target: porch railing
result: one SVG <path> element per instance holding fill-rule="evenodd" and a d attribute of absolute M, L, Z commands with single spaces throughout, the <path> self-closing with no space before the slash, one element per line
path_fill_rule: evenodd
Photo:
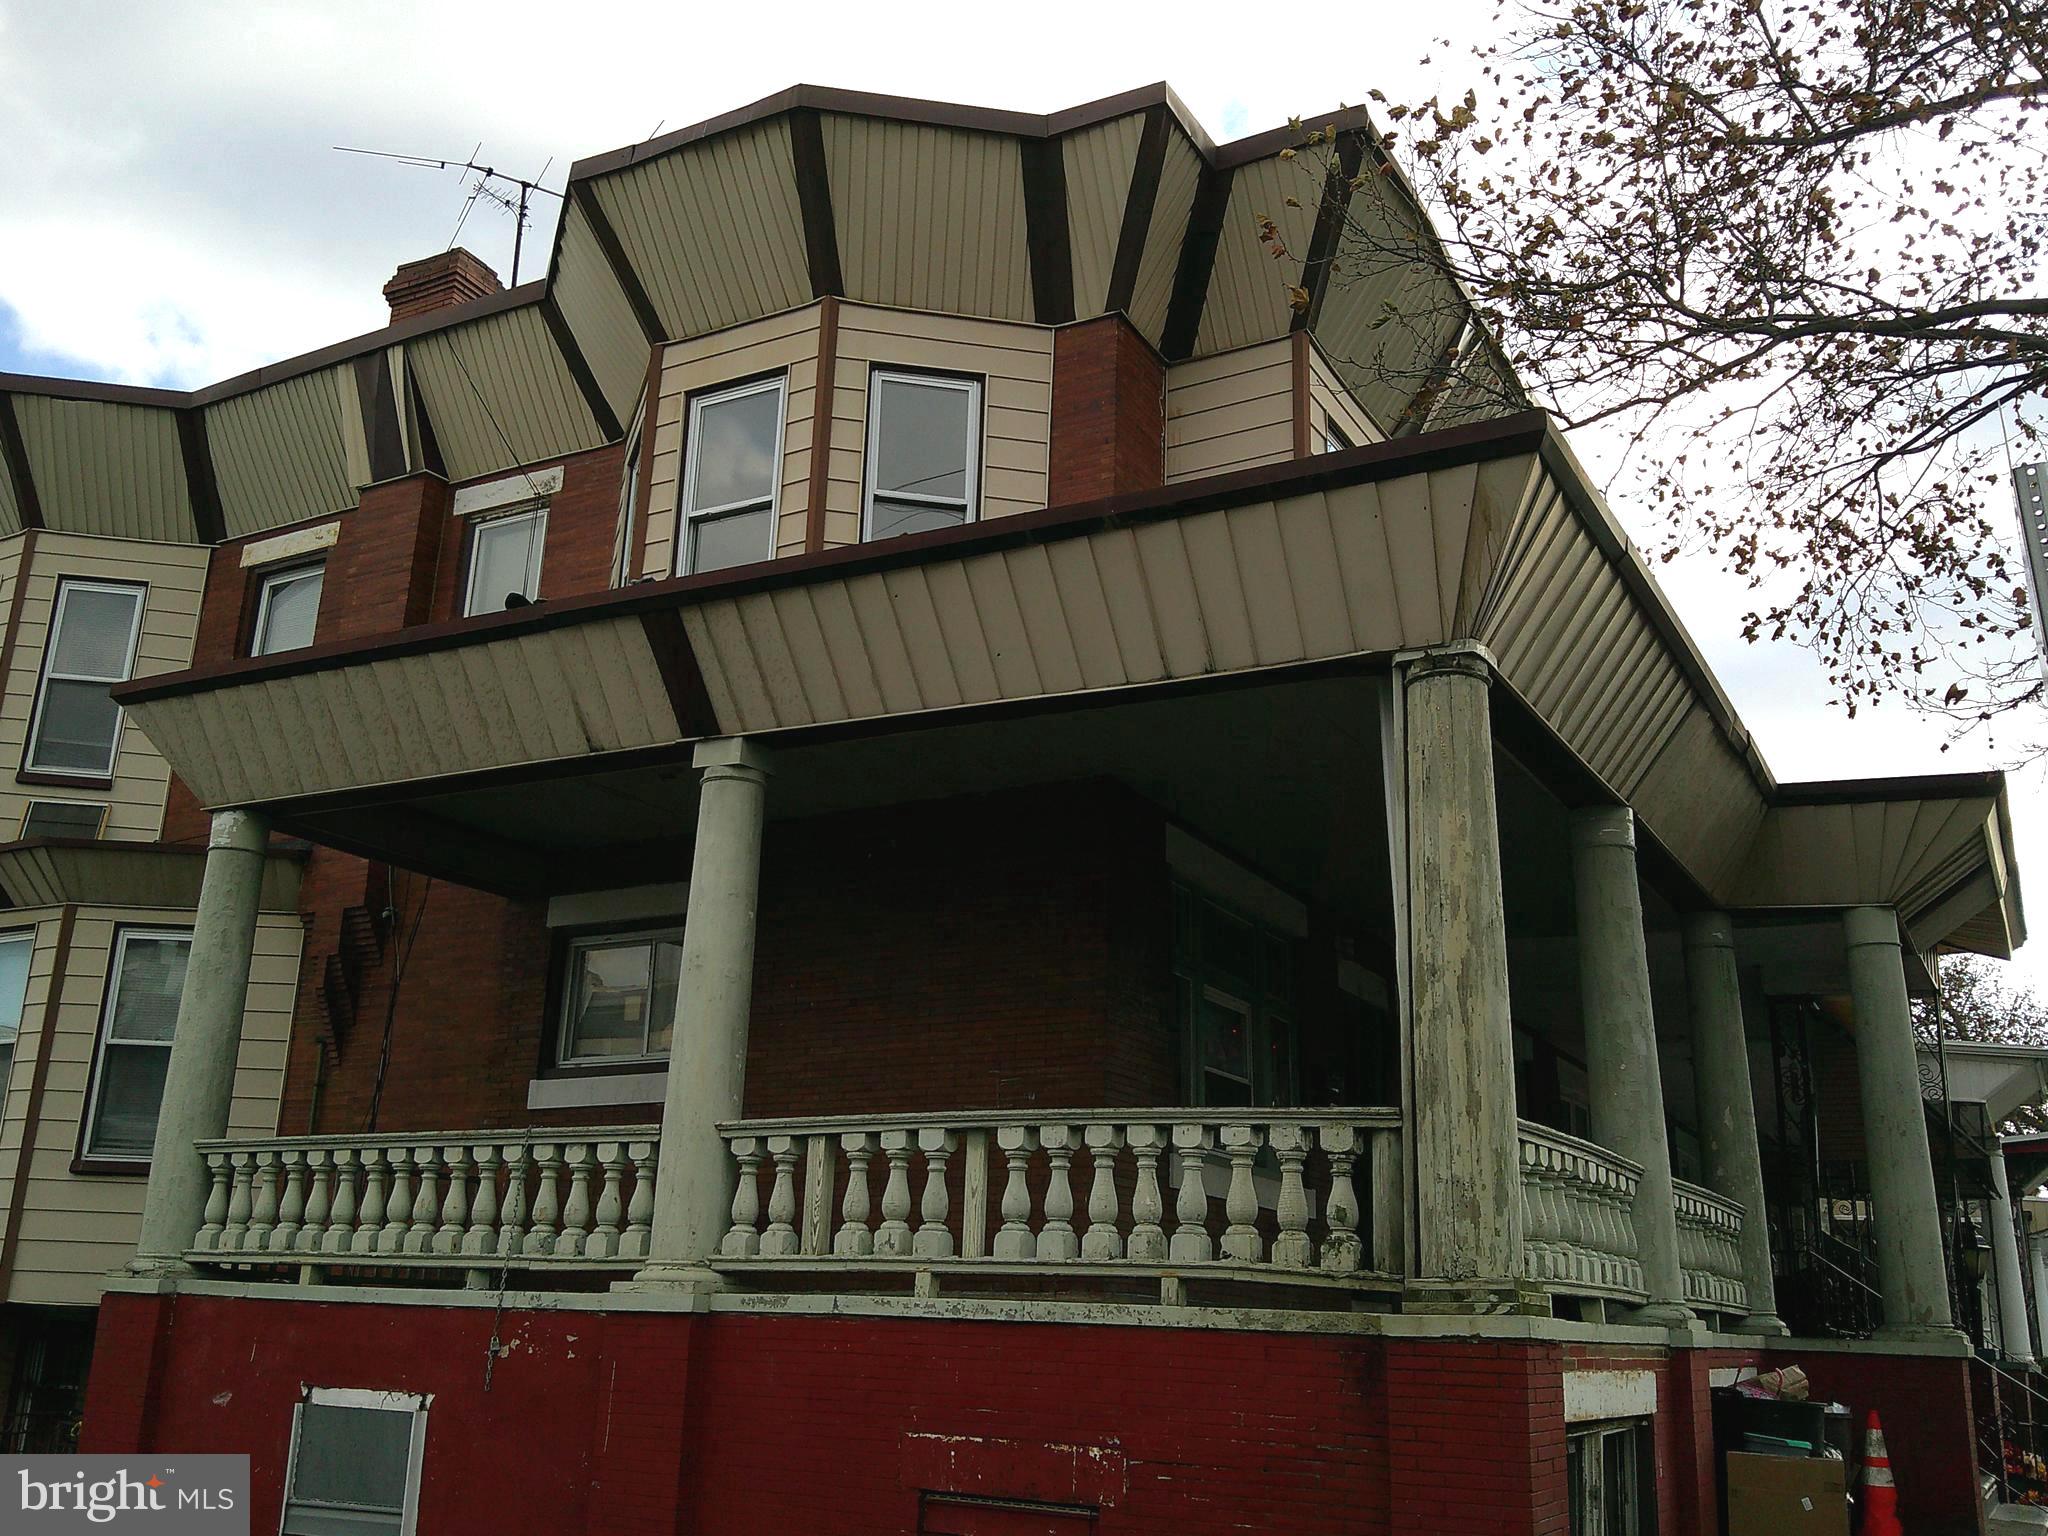
<path fill-rule="evenodd" d="M 1735 1314 L 1748 1312 L 1741 1248 L 1744 1211 L 1740 1205 L 1702 1187 L 1674 1179 L 1674 1191 L 1681 1267 L 1687 1302 L 1706 1311 Z"/>
<path fill-rule="evenodd" d="M 1403 1268 L 1400 1119 L 1397 1109 L 1344 1109 L 1304 1111 L 1104 1110 L 835 1117 L 737 1122 L 721 1126 L 733 1163 L 735 1196 L 718 1263 L 725 1269 L 879 1267 L 986 1272 L 1099 1270 L 1351 1285 L 1396 1281 Z"/>
<path fill-rule="evenodd" d="M 1641 1301 L 1646 1295 L 1634 1221 L 1634 1204 L 1642 1172 L 1640 1165 L 1596 1145 L 1525 1120 L 1520 1125 L 1521 1178 L 1524 1222 L 1523 1277 L 1554 1293 L 1571 1296 Z"/>
<path fill-rule="evenodd" d="M 200 1265 L 301 1264 L 489 1269 L 571 1265 L 631 1268 L 647 1255 L 654 1204 L 659 1127 L 637 1126 L 593 1129 L 272 1138 L 198 1143 L 212 1179 L 205 1219 L 187 1257 Z"/>

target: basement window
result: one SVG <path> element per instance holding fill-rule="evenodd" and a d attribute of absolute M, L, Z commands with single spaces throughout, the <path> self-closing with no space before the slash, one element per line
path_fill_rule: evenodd
<path fill-rule="evenodd" d="M 17 1045 L 24 1005 L 34 940 L 33 929 L 0 935 L 0 1102 L 4 1102 L 4 1095 Z"/>
<path fill-rule="evenodd" d="M 469 571 L 464 610 L 465 616 L 497 612 L 531 603 L 538 596 L 547 514 L 545 503 L 474 522 L 470 538 Z"/>
<path fill-rule="evenodd" d="M 1656 1482 L 1650 1420 L 1639 1419 L 1575 1426 L 1568 1431 L 1566 1445 L 1566 1482 L 1570 1536 L 1652 1536 L 1655 1530 L 1654 1506 Z"/>
<path fill-rule="evenodd" d="M 261 579 L 250 645 L 251 656 L 266 656 L 303 648 L 313 644 L 324 582 L 324 564 L 315 563 L 267 573 Z"/>
<path fill-rule="evenodd" d="M 956 526 L 975 518 L 980 487 L 981 383 L 976 379 L 876 369 L 870 379 L 863 537 L 876 540 Z"/>
<path fill-rule="evenodd" d="M 51 631 L 25 762 L 29 771 L 93 778 L 112 776 L 123 711 L 109 696 L 109 687 L 130 677 L 136 653 L 145 587 L 63 579 L 58 585 Z"/>
<path fill-rule="evenodd" d="M 412 1394 L 311 1387 L 294 1412 L 281 1536 L 410 1536 L 415 1530 L 429 1399 Z"/>
<path fill-rule="evenodd" d="M 768 560 L 773 556 L 783 440 L 785 380 L 778 376 L 698 396 L 692 400 L 686 443 L 683 537 L 680 548 L 682 573 L 700 573 Z"/>
<path fill-rule="evenodd" d="M 84 1157 L 121 1162 L 145 1161 L 151 1157 L 191 942 L 189 930 L 122 929 L 118 932 L 109 978 L 83 1140 Z"/>
<path fill-rule="evenodd" d="M 24 812 L 20 835 L 23 839 L 46 838 L 96 839 L 102 834 L 107 807 L 95 802 L 38 799 L 29 802 Z"/>
<path fill-rule="evenodd" d="M 683 934 L 679 927 L 631 933 L 592 935 L 572 939 L 568 948 L 558 1060 L 565 1065 L 593 1065 L 665 1059 L 668 1055 L 679 993 Z"/>

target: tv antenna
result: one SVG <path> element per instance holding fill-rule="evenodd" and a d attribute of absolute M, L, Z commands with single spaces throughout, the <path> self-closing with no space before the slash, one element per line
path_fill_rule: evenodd
<path fill-rule="evenodd" d="M 333 146 L 336 151 L 393 160 L 406 165 L 443 171 L 454 169 L 475 177 L 448 243 L 452 249 L 472 209 L 480 198 L 489 201 L 515 217 L 515 239 L 510 287 L 517 287 L 530 199 L 535 192 L 562 199 L 563 194 L 541 185 L 539 179 L 527 180 L 478 162 L 482 147 L 480 141 L 470 157 L 460 160 L 397 153 L 346 146 Z M 551 156 L 539 174 L 544 178 L 552 164 Z"/>

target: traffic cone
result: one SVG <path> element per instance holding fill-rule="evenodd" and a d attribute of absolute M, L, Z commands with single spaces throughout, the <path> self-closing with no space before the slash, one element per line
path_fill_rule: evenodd
<path fill-rule="evenodd" d="M 1868 1413 L 1866 1422 L 1863 1479 L 1863 1506 L 1861 1536 L 1904 1536 L 1898 1510 L 1897 1494 L 1879 1414 L 1873 1409 Z"/>

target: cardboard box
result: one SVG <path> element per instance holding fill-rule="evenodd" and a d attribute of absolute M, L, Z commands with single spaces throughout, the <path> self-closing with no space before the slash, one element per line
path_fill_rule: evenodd
<path fill-rule="evenodd" d="M 1798 1458 L 1731 1452 L 1727 1456 L 1727 1536 L 1779 1536 L 1792 1532 L 1802 1536 L 1849 1536 L 1845 1464 L 1832 1458 Z"/>

